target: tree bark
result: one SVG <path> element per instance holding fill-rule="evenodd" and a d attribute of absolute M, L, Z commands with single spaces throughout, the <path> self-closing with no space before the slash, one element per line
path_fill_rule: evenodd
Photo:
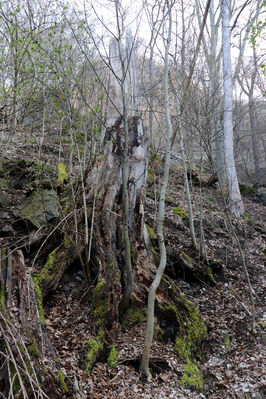
<path fill-rule="evenodd" d="M 138 273 L 135 265 L 135 270 L 130 270 L 124 266 L 130 262 L 130 269 L 136 261 L 131 259 L 136 247 L 141 247 L 143 243 L 143 227 L 144 223 L 143 202 L 143 194 L 146 178 L 146 172 L 148 157 L 147 153 L 148 147 L 141 120 L 137 114 L 128 114 L 128 109 L 136 110 L 136 90 L 134 90 L 135 96 L 135 107 L 129 107 L 129 95 L 126 83 L 130 79 L 126 75 L 126 65 L 122 66 L 125 61 L 122 46 L 119 50 L 119 43 L 113 39 L 110 44 L 110 59 L 111 69 L 109 87 L 109 96 L 107 108 L 108 114 L 106 128 L 103 139 L 104 149 L 102 162 L 98 162 L 88 179 L 87 183 L 88 187 L 92 186 L 97 173 L 98 177 L 98 188 L 97 195 L 102 201 L 97 201 L 95 217 L 95 230 L 94 237 L 99 269 L 99 278 L 105 281 L 105 290 L 108 294 L 109 319 L 118 320 L 119 312 L 127 308 L 131 293 L 136 295 L 135 289 L 139 284 L 133 285 L 133 281 Z M 131 84 L 134 88 L 137 84 L 131 80 Z M 121 300 L 126 295 L 126 303 Z M 125 230 L 129 236 L 125 239 Z M 132 273 L 132 277 L 128 273 Z"/>
<path fill-rule="evenodd" d="M 225 160 L 228 187 L 229 201 L 228 205 L 231 212 L 238 217 L 244 215 L 244 207 L 239 188 L 235 164 L 233 144 L 233 131 L 232 114 L 233 110 L 232 91 L 232 78 L 230 42 L 230 0 L 222 0 L 222 36 L 223 58 L 223 74 L 224 96 L 224 138 Z"/>

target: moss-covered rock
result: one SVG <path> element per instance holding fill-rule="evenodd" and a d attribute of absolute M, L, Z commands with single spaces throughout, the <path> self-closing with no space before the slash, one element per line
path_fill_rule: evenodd
<path fill-rule="evenodd" d="M 182 360 L 187 360 L 194 357 L 195 358 L 201 359 L 201 352 L 200 345 L 207 333 L 205 325 L 202 319 L 198 310 L 195 305 L 183 296 L 182 305 L 184 309 L 182 316 L 178 315 L 180 322 L 182 321 L 182 324 L 179 323 L 179 332 L 178 332 L 174 348 L 175 351 Z"/>
<path fill-rule="evenodd" d="M 34 280 L 38 285 L 40 288 L 42 285 L 46 285 L 51 281 L 53 281 L 54 277 L 54 273 L 56 273 L 56 268 L 54 265 L 55 261 L 55 257 L 57 252 L 61 246 L 57 247 L 48 255 L 47 260 L 44 266 L 36 275 Z M 35 288 L 36 290 L 36 285 Z"/>
<path fill-rule="evenodd" d="M 189 360 L 188 359 L 186 363 L 184 366 L 184 373 L 181 379 L 181 384 L 186 387 L 191 387 L 198 390 L 202 390 L 204 386 L 203 378 L 202 374 L 195 363 L 194 363 Z"/>
<path fill-rule="evenodd" d="M 54 219 L 59 218 L 59 199 L 56 191 L 52 190 L 37 190 L 32 193 L 29 197 L 24 198 L 13 212 L 15 216 L 25 220 L 29 220 L 35 227 L 40 228 L 48 223 Z"/>
<path fill-rule="evenodd" d="M 158 305 L 157 313 L 169 323 L 175 327 L 176 335 L 174 346 L 174 351 L 182 362 L 184 362 L 184 374 L 181 381 L 184 386 L 192 386 L 196 389 L 202 389 L 203 383 L 200 373 L 197 366 L 196 361 L 202 359 L 202 341 L 206 338 L 207 332 L 206 327 L 197 307 L 182 294 L 177 286 L 173 285 L 171 288 L 169 301 Z"/>
<path fill-rule="evenodd" d="M 94 316 L 96 320 L 96 324 L 98 327 L 98 332 L 96 338 L 90 338 L 88 341 L 88 350 L 86 355 L 85 364 L 85 369 L 88 374 L 90 374 L 92 368 L 98 357 L 102 351 L 106 343 L 106 340 L 104 326 L 105 317 L 108 311 L 108 304 L 105 293 L 104 288 L 105 282 L 103 278 L 99 278 L 96 286 L 93 293 L 92 298 L 92 303 L 94 307 Z"/>
<path fill-rule="evenodd" d="M 144 308 L 138 308 L 133 305 L 125 312 L 124 316 L 123 314 L 122 325 L 123 329 L 127 330 L 131 327 L 136 324 L 140 324 L 146 321 L 146 309 Z"/>

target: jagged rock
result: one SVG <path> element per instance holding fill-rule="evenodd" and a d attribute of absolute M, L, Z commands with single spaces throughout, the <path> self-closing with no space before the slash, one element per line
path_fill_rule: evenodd
<path fill-rule="evenodd" d="M 52 190 L 39 190 L 34 192 L 28 197 L 23 199 L 16 209 L 13 212 L 14 215 L 22 219 L 29 220 L 35 227 L 39 228 L 45 225 L 55 218 L 59 217 L 59 199 L 56 191 Z"/>

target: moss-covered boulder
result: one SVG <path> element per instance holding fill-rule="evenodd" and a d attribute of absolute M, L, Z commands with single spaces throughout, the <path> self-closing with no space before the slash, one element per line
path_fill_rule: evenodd
<path fill-rule="evenodd" d="M 191 387 L 198 390 L 202 390 L 204 385 L 201 373 L 198 367 L 197 362 L 203 359 L 202 343 L 206 337 L 207 333 L 206 327 L 197 307 L 182 294 L 177 286 L 173 282 L 169 291 L 169 297 L 167 301 L 165 300 L 157 305 L 157 314 L 160 319 L 164 318 L 164 328 L 167 334 L 167 329 L 171 327 L 171 332 L 175 334 L 173 341 L 174 345 L 174 350 L 178 357 L 184 364 L 184 373 L 181 379 L 181 382 L 184 386 Z M 163 281 L 163 284 L 169 284 L 169 281 Z"/>
<path fill-rule="evenodd" d="M 138 308 L 134 305 L 132 305 L 125 313 L 123 316 L 122 321 L 122 325 L 123 329 L 127 330 L 133 326 L 133 325 L 142 323 L 146 321 L 146 308 Z"/>
<path fill-rule="evenodd" d="M 15 216 L 21 219 L 30 221 L 35 227 L 39 228 L 46 225 L 46 224 L 59 217 L 59 199 L 56 191 L 52 190 L 37 190 L 32 193 L 29 197 L 24 198 L 13 212 Z"/>
<path fill-rule="evenodd" d="M 106 337 L 104 325 L 106 315 L 108 311 L 108 305 L 104 289 L 105 282 L 103 278 L 99 278 L 96 286 L 93 293 L 92 298 L 92 304 L 94 308 L 94 316 L 96 321 L 96 325 L 98 329 L 96 337 L 88 339 L 88 347 L 85 362 L 85 369 L 88 374 L 90 374 L 92 368 L 97 359 L 103 350 L 106 343 Z"/>

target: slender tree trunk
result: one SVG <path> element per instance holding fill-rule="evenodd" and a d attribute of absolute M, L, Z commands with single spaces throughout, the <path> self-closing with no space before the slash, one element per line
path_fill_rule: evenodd
<path fill-rule="evenodd" d="M 140 368 L 140 372 L 149 379 L 152 379 L 149 370 L 149 362 L 154 330 L 154 308 L 156 292 L 159 285 L 165 269 L 167 257 L 163 233 L 164 214 L 165 204 L 165 197 L 169 174 L 169 168 L 170 160 L 172 128 L 170 115 L 168 93 L 168 55 L 170 46 L 172 22 L 171 11 L 171 7 L 168 1 L 166 1 L 168 9 L 167 15 L 169 18 L 168 35 L 165 47 L 164 86 L 164 103 L 167 126 L 167 130 L 165 150 L 165 156 L 164 175 L 160 195 L 157 225 L 157 234 L 160 251 L 160 263 L 153 281 L 150 288 L 148 297 L 147 318 L 147 325 L 145 341 Z"/>
<path fill-rule="evenodd" d="M 261 183 L 261 177 L 260 164 L 259 149 L 257 136 L 257 132 L 258 130 L 255 121 L 255 120 L 254 99 L 252 93 L 249 97 L 249 113 L 250 123 L 252 142 L 253 153 L 255 169 L 256 186 L 260 187 Z"/>
<path fill-rule="evenodd" d="M 232 89 L 231 62 L 230 39 L 230 0 L 222 0 L 222 35 L 223 57 L 223 75 L 224 97 L 224 138 L 225 160 L 228 187 L 229 203 L 228 203 L 231 213 L 238 217 L 244 215 L 244 207 L 239 188 L 235 164 L 233 144 L 233 131 L 232 114 L 233 110 Z"/>

